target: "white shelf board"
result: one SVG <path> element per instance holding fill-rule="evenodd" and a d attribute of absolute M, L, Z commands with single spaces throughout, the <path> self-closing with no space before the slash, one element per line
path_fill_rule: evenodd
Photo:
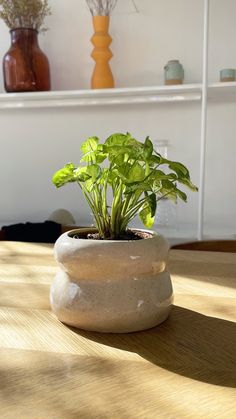
<path fill-rule="evenodd" d="M 210 101 L 210 102 L 215 101 L 236 101 L 236 81 L 234 82 L 221 82 L 213 83 L 209 84 L 208 89 L 208 97 Z"/>
<path fill-rule="evenodd" d="M 190 101 L 201 101 L 201 84 L 182 84 L 184 85 L 164 86 L 137 87 L 127 88 L 99 89 L 92 90 L 62 91 L 39 92 L 21 93 L 4 93 L 0 94 L 0 109 L 44 108 L 55 107 L 77 107 L 96 106 L 119 105 L 154 104 L 171 102 L 172 103 Z"/>

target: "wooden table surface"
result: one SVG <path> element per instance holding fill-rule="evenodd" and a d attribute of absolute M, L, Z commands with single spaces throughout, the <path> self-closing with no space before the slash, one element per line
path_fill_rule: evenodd
<path fill-rule="evenodd" d="M 205 418 L 236 419 L 236 254 L 174 250 L 170 252 L 169 268 L 172 275 L 175 297 L 175 304 L 169 319 L 158 327 L 143 332 L 117 335 L 87 332 L 70 328 L 60 323 L 50 310 L 49 299 L 49 288 L 56 269 L 51 245 L 7 242 L 0 242 L 0 419 L 62 419 L 99 418 L 103 419 L 156 418 Z"/>

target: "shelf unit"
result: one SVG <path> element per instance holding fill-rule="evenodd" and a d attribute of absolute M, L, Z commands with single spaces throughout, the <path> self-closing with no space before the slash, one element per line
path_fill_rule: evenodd
<path fill-rule="evenodd" d="M 65 91 L 42 92 L 30 93 L 20 93 L 0 94 L 0 109 L 21 108 L 34 108 L 63 107 L 92 106 L 113 105 L 154 104 L 172 102 L 201 101 L 201 84 L 185 84 L 187 85 L 169 86 L 159 86 L 124 88 L 89 90 Z"/>
<path fill-rule="evenodd" d="M 199 83 L 187 84 L 172 86 L 157 86 L 143 87 L 121 88 L 93 90 L 60 91 L 29 93 L 20 93 L 0 94 L 0 109 L 16 109 L 62 107 L 77 107 L 96 106 L 154 104 L 191 102 L 200 102 L 202 99 L 202 93 L 203 85 Z M 209 101 L 230 100 L 236 100 L 236 82 L 221 82 L 208 85 L 207 92 Z"/>
<path fill-rule="evenodd" d="M 210 102 L 214 101 L 220 101 L 222 100 L 230 102 L 231 101 L 236 101 L 236 82 L 216 82 L 218 83 L 213 83 L 208 85 L 208 99 Z"/>

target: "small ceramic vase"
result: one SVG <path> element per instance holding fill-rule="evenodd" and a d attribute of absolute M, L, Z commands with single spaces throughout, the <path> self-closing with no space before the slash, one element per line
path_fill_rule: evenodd
<path fill-rule="evenodd" d="M 234 69 L 230 69 L 230 68 L 228 69 L 222 69 L 220 72 L 220 81 L 222 82 L 226 82 L 235 81 L 236 79 L 236 70 Z"/>
<path fill-rule="evenodd" d="M 91 55 L 95 62 L 95 65 L 91 81 L 91 87 L 95 89 L 114 88 L 114 80 L 109 63 L 109 62 L 113 55 L 109 47 L 112 41 L 112 39 L 108 32 L 109 27 L 110 17 L 108 16 L 93 16 L 93 24 L 95 32 L 91 39 L 91 41 L 94 46 L 94 48 Z"/>
<path fill-rule="evenodd" d="M 170 60 L 166 65 L 164 68 L 165 72 L 164 74 L 165 78 L 165 84 L 168 85 L 182 84 L 184 79 L 184 71 L 183 67 L 179 61 L 180 60 Z"/>

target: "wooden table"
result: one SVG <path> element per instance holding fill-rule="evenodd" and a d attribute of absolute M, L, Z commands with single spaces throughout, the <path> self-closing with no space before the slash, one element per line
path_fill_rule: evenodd
<path fill-rule="evenodd" d="M 91 333 L 70 328 L 60 323 L 50 310 L 49 299 L 49 287 L 56 270 L 51 245 L 7 242 L 0 242 L 0 419 L 63 419 L 98 418 L 102 419 L 159 418 L 205 418 L 236 419 L 236 413 L 236 301 L 236 254 L 171 250 L 169 265 L 174 286 L 175 302 L 170 318 L 159 327 L 143 332 L 119 335 Z"/>

